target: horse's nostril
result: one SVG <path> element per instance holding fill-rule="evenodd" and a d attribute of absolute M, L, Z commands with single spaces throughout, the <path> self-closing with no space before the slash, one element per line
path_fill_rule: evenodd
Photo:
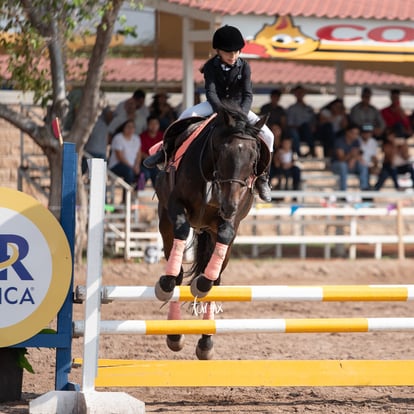
<path fill-rule="evenodd" d="M 225 205 L 227 206 L 221 206 L 219 213 L 220 217 L 226 220 L 228 220 L 232 219 L 235 215 L 237 211 L 237 208 L 233 206 L 229 205 Z"/>

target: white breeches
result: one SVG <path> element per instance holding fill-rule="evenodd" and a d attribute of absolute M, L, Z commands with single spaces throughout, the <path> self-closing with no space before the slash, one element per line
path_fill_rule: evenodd
<path fill-rule="evenodd" d="M 204 101 L 192 107 L 185 109 L 179 117 L 179 119 L 187 118 L 193 116 L 199 116 L 208 117 L 213 113 L 213 109 L 208 101 Z M 267 125 L 264 125 L 261 129 L 260 138 L 264 141 L 268 148 L 271 154 L 273 151 L 274 135 Z M 249 110 L 248 117 L 249 122 L 253 125 L 260 119 L 260 117 L 253 112 Z"/>

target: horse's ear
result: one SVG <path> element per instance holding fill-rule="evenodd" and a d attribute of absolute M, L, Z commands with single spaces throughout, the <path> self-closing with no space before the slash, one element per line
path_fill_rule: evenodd
<path fill-rule="evenodd" d="M 223 124 L 233 128 L 234 127 L 236 126 L 236 119 L 227 111 L 223 109 L 221 109 L 220 111 L 219 109 L 218 116 L 223 120 Z"/>
<path fill-rule="evenodd" d="M 259 128 L 260 129 L 267 123 L 269 116 L 269 112 L 268 114 L 261 116 L 257 122 L 256 122 L 255 126 Z"/>
<path fill-rule="evenodd" d="M 236 125 L 236 120 L 229 112 L 225 111 L 221 111 L 224 120 L 224 124 L 230 127 L 230 128 L 234 128 Z"/>

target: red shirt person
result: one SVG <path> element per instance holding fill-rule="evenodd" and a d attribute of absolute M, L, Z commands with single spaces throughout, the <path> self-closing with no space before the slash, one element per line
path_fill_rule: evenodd
<path fill-rule="evenodd" d="M 412 135 L 413 132 L 410 123 L 409 117 L 405 113 L 403 109 L 400 104 L 400 90 L 396 89 L 392 89 L 390 93 L 391 104 L 387 107 L 381 110 L 381 114 L 387 127 L 391 130 L 393 130 L 398 137 L 403 137 L 407 138 Z"/>
<path fill-rule="evenodd" d="M 143 160 L 149 156 L 149 150 L 153 145 L 162 141 L 163 139 L 163 133 L 160 129 L 160 123 L 159 118 L 154 115 L 150 115 L 147 119 L 147 129 L 140 134 L 141 142 L 141 155 Z M 141 166 L 141 170 L 144 174 L 145 180 L 151 179 L 152 184 L 154 187 L 155 183 L 156 177 L 159 171 L 157 168 L 146 168 L 143 163 Z"/>
<path fill-rule="evenodd" d="M 149 154 L 149 149 L 155 144 L 163 140 L 163 133 L 160 129 L 160 123 L 159 119 L 155 116 L 152 115 L 147 118 L 147 129 L 140 134 L 141 141 L 141 145 L 142 159 L 145 159 Z"/>

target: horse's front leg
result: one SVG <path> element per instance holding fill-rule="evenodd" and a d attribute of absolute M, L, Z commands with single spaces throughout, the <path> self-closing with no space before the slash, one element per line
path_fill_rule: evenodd
<path fill-rule="evenodd" d="M 171 249 L 169 253 L 165 271 L 165 275 L 161 276 L 155 287 L 155 294 L 158 299 L 162 301 L 169 301 L 172 297 L 175 286 L 181 284 L 182 280 L 182 262 L 187 240 L 190 230 L 190 226 L 185 214 L 184 208 L 180 203 L 176 203 L 173 208 L 169 207 L 169 216 L 173 226 L 173 235 L 174 235 Z"/>
<path fill-rule="evenodd" d="M 212 287 L 214 283 L 219 277 L 221 273 L 228 261 L 230 252 L 229 248 L 233 241 L 235 236 L 235 230 L 232 221 L 228 220 L 222 220 L 218 228 L 217 239 L 213 252 L 203 274 L 201 274 L 194 279 L 191 284 L 191 292 L 194 297 L 202 298 L 206 296 Z"/>

